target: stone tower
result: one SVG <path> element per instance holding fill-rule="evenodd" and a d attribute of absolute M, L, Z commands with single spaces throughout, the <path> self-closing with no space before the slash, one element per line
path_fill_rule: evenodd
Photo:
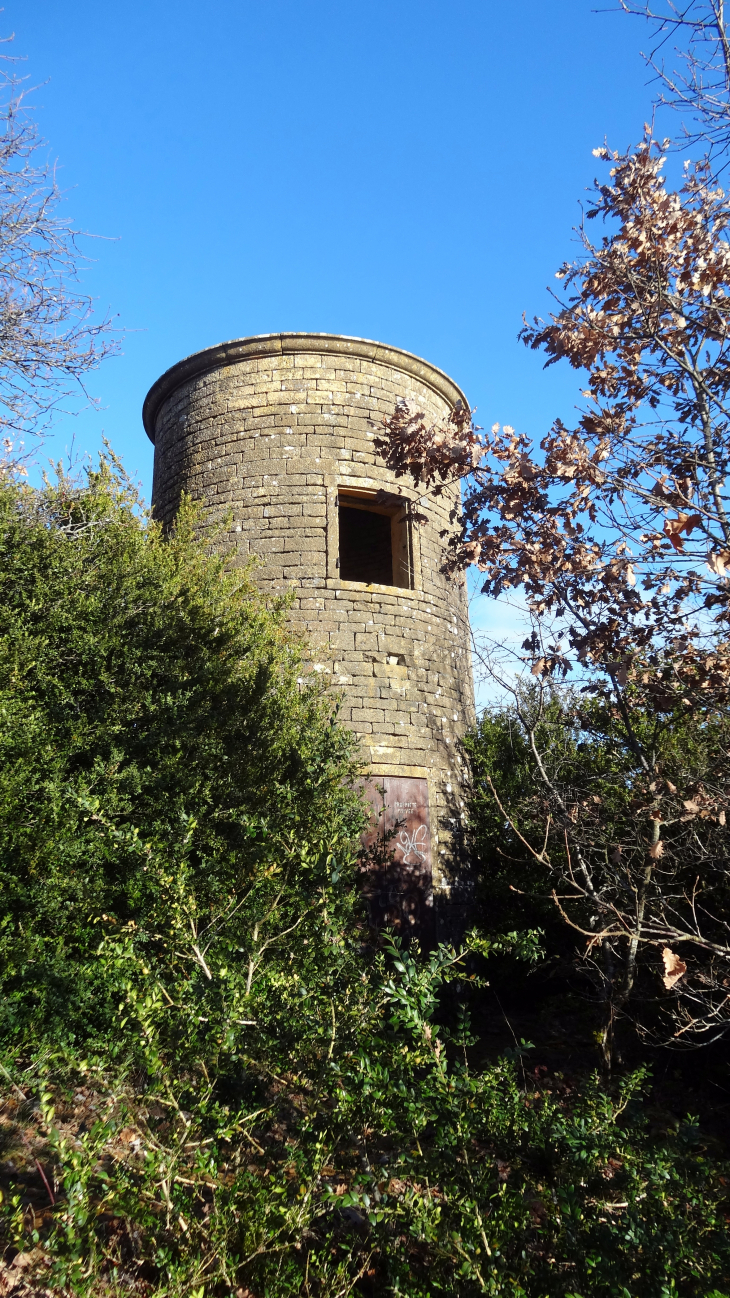
<path fill-rule="evenodd" d="M 183 490 L 204 504 L 204 517 L 212 524 L 233 516 L 220 546 L 236 563 L 261 558 L 254 577 L 265 591 L 297 590 L 293 617 L 303 624 L 313 649 L 313 667 L 343 692 L 342 718 L 359 735 L 377 786 L 384 791 L 388 827 L 396 823 L 396 860 L 438 894 L 448 892 L 462 807 L 463 766 L 458 741 L 473 720 L 474 706 L 465 588 L 441 573 L 443 538 L 457 489 L 425 503 L 428 522 L 416 524 L 411 515 L 418 496 L 408 478 L 396 479 L 371 448 L 381 420 L 404 397 L 431 422 L 444 421 L 463 395 L 446 373 L 402 350 L 359 339 L 326 334 L 283 333 L 240 339 L 209 348 L 175 364 L 152 386 L 144 405 L 144 426 L 155 447 L 153 506 L 159 519 L 171 521 Z"/>

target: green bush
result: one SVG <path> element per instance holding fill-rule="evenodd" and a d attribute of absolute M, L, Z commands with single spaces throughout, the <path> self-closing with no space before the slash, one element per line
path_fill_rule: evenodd
<path fill-rule="evenodd" d="M 316 1027 L 295 1006 L 298 978 L 277 979 L 302 1043 L 292 1054 L 292 1032 L 276 1043 L 277 1008 L 269 994 L 253 996 L 245 1023 L 223 1008 L 224 995 L 181 961 L 153 971 L 139 955 L 136 935 L 102 946 L 101 966 L 126 969 L 125 1019 L 138 1032 L 146 1065 L 144 1085 L 95 1061 L 46 1061 L 14 1076 L 19 1089 L 36 1091 L 40 1111 L 34 1148 L 58 1187 L 58 1203 L 30 1211 L 19 1190 L 9 1196 L 5 1218 L 10 1238 L 44 1262 L 43 1280 L 79 1296 L 131 1290 L 166 1295 L 253 1295 L 270 1298 L 357 1293 L 436 1298 L 436 1294 L 654 1298 L 727 1292 L 730 1258 L 727 1230 L 727 1170 L 709 1157 L 691 1121 L 667 1133 L 652 1131 L 643 1113 L 641 1073 L 628 1078 L 609 1096 L 594 1079 L 580 1095 L 559 1076 L 538 1083 L 514 1060 L 475 1070 L 465 1063 L 466 1031 L 439 1032 L 434 1017 L 439 989 L 456 968 L 456 957 L 444 949 L 421 961 L 390 947 L 359 979 L 343 978 L 316 1045 Z M 322 1012 L 322 981 L 305 989 Z M 206 1037 L 200 1030 L 201 1008 L 212 1028 Z"/>
<path fill-rule="evenodd" d="M 40 493 L 6 481 L 0 488 L 0 880 L 4 901 L 0 943 L 0 1039 L 104 1040 L 112 1050 L 119 1042 L 115 992 L 95 971 L 100 924 L 153 923 L 169 904 L 192 905 L 191 923 L 208 923 L 253 887 L 262 915 L 276 893 L 287 914 L 305 910 L 325 874 L 351 858 L 350 844 L 363 819 L 356 799 L 347 787 L 352 768 L 351 742 L 315 683 L 302 687 L 302 648 L 287 628 L 285 605 L 267 608 L 244 570 L 229 572 L 192 538 L 193 513 L 185 508 L 169 538 L 139 512 L 132 492 L 112 462 L 105 461 L 83 489 L 64 480 Z"/>

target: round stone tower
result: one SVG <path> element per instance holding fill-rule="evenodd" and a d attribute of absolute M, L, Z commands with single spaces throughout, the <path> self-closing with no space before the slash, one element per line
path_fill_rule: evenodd
<path fill-rule="evenodd" d="M 463 395 L 447 374 L 403 350 L 360 339 L 324 334 L 283 333 L 240 339 L 209 348 L 174 365 L 152 386 L 144 405 L 144 426 L 155 447 L 153 506 L 158 519 L 171 521 L 183 490 L 204 504 L 204 519 L 213 525 L 232 517 L 219 544 L 235 564 L 259 556 L 254 578 L 264 591 L 296 590 L 293 616 L 307 630 L 314 668 L 343 693 L 342 719 L 359 735 L 374 781 L 385 801 L 385 825 L 394 828 L 395 858 L 437 894 L 449 891 L 463 803 L 463 765 L 458 741 L 473 720 L 474 706 L 465 587 L 442 574 L 443 538 L 459 488 L 422 502 L 408 479 L 395 479 L 371 447 L 382 420 L 403 397 L 430 422 L 443 422 Z M 416 503 L 428 519 L 420 524 L 412 518 Z"/>

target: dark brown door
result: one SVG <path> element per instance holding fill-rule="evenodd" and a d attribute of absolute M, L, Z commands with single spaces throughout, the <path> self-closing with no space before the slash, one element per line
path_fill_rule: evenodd
<path fill-rule="evenodd" d="M 431 837 L 427 779 L 398 776 L 384 776 L 371 778 L 365 790 L 373 808 L 373 823 L 365 838 L 367 878 L 365 886 L 373 924 L 377 927 L 392 927 L 405 937 L 417 936 L 424 942 L 430 941 L 432 912 L 432 874 Z"/>

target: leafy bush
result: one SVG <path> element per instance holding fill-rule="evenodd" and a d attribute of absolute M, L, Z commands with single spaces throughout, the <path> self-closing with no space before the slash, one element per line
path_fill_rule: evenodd
<path fill-rule="evenodd" d="M 6 482 L 0 488 L 0 758 L 4 774 L 0 796 L 0 880 L 5 900 L 0 938 L 1 1031 L 8 1039 L 33 1038 L 119 1041 L 114 990 L 95 972 L 100 923 L 122 926 L 145 916 L 151 926 L 168 905 L 191 906 L 190 921 L 208 923 L 253 887 L 263 915 L 276 893 L 289 911 L 304 910 L 321 874 L 350 858 L 350 842 L 363 821 L 358 802 L 347 786 L 353 767 L 351 738 L 335 722 L 333 709 L 313 684 L 302 687 L 302 647 L 287 628 L 284 604 L 267 609 L 245 571 L 228 572 L 192 538 L 193 513 L 185 508 L 169 538 L 138 511 L 133 493 L 112 462 L 105 461 L 83 489 L 64 480 L 40 493 Z"/>
<path fill-rule="evenodd" d="M 9 1233 L 57 1287 L 78 1295 L 131 1291 L 187 1295 L 401 1294 L 414 1298 L 439 1295 L 618 1295 L 639 1298 L 708 1294 L 730 1278 L 724 1168 L 708 1157 L 692 1122 L 667 1133 L 652 1132 L 643 1114 L 641 1073 L 626 1079 L 610 1096 L 594 1080 L 580 1096 L 560 1076 L 536 1081 L 510 1059 L 486 1068 L 468 1067 L 464 1026 L 450 1037 L 433 1020 L 439 991 L 457 959 L 443 948 L 422 962 L 392 948 L 332 1000 L 332 1016 L 323 1018 L 319 1049 L 305 1010 L 294 1011 L 295 973 L 285 989 L 305 1048 L 291 1055 L 291 1032 L 276 1044 L 276 1006 L 265 994 L 251 999 L 249 1022 L 220 1013 L 221 991 L 201 983 L 193 966 L 171 962 L 165 982 L 135 955 L 135 940 L 114 940 L 99 953 L 102 964 L 121 962 L 128 970 L 125 1016 L 139 1034 L 146 1066 L 144 1084 L 86 1060 L 60 1078 L 57 1061 L 16 1076 L 18 1091 L 33 1086 L 39 1096 L 33 1150 L 58 1188 L 58 1203 L 11 1194 L 5 1215 Z M 190 1002 L 210 1013 L 211 1032 L 204 1038 Z M 23 1106 L 17 1100 L 6 1107 L 20 1130 Z M 307 989 L 322 1010 L 322 987 Z M 167 1058 L 171 1040 L 179 1053 Z"/>

